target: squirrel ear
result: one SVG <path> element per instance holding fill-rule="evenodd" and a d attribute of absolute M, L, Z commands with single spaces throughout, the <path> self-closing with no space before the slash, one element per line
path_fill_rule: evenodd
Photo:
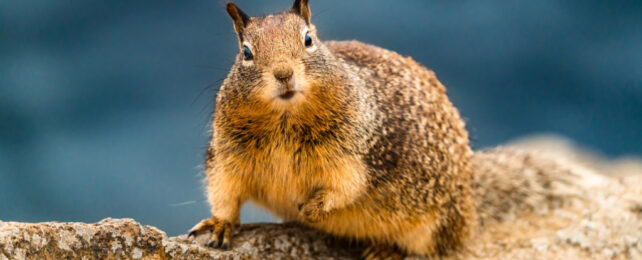
<path fill-rule="evenodd" d="M 304 18 L 307 24 L 310 24 L 311 13 L 310 11 L 309 4 L 309 0 L 295 0 L 294 5 L 293 3 L 292 11 L 297 14 L 298 14 Z"/>
<path fill-rule="evenodd" d="M 240 9 L 237 5 L 232 2 L 227 2 L 226 7 L 227 12 L 232 19 L 234 23 L 234 27 L 240 38 L 240 36 L 247 25 L 249 21 L 250 17 Z"/>

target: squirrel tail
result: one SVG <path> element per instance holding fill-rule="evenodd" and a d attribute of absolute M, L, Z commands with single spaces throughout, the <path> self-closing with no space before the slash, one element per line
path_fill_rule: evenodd
<path fill-rule="evenodd" d="M 554 158 L 543 153 L 504 147 L 498 147 L 488 150 L 476 151 L 473 156 L 472 161 L 474 171 L 473 178 L 473 194 L 477 201 L 477 209 L 480 227 L 496 222 L 508 221 L 518 218 L 521 214 L 531 212 L 538 214 L 545 214 L 554 209 L 567 206 L 584 198 L 586 192 L 590 192 L 591 187 L 596 187 L 605 182 L 605 177 L 573 162 L 559 158 Z"/>

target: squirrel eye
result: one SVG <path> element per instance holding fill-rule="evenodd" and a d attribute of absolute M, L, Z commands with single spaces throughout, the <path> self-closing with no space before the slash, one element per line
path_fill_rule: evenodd
<path fill-rule="evenodd" d="M 253 59 L 253 55 L 249 48 L 246 46 L 245 45 L 243 51 L 244 59 L 247 60 L 251 60 Z"/>
<path fill-rule="evenodd" d="M 305 46 L 308 47 L 312 46 L 312 40 L 311 36 L 307 33 L 306 32 L 305 39 Z"/>

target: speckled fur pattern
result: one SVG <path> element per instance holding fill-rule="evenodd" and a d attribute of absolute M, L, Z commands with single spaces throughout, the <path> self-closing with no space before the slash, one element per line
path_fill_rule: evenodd
<path fill-rule="evenodd" d="M 568 207 L 573 199 L 580 197 L 581 191 L 590 185 L 583 183 L 592 181 L 598 183 L 603 180 L 584 172 L 582 168 L 557 158 L 549 158 L 541 154 L 508 147 L 496 147 L 491 149 L 476 151 L 473 156 L 472 162 L 475 172 L 473 179 L 473 193 L 477 203 L 479 227 L 483 229 L 487 226 L 516 219 L 524 213 L 533 212 L 540 214 L 553 210 Z"/>
<path fill-rule="evenodd" d="M 316 29 L 309 21 L 308 1 L 296 1 L 292 10 L 262 17 L 247 17 L 233 4 L 228 4 L 228 12 L 234 20 L 241 50 L 248 46 L 254 55 L 251 61 L 240 54 L 218 93 L 206 166 L 206 180 L 209 200 L 212 206 L 212 219 L 195 226 L 195 231 L 211 229 L 219 222 L 231 223 L 238 221 L 240 205 L 249 200 L 264 207 L 285 220 L 297 221 L 335 235 L 372 242 L 374 246 L 399 248 L 406 253 L 426 255 L 444 255 L 461 247 L 469 236 L 476 223 L 475 207 L 471 197 L 471 151 L 463 120 L 446 95 L 446 90 L 432 72 L 410 58 L 381 48 L 355 41 L 345 42 L 322 42 L 316 35 Z M 290 100 L 282 100 L 272 94 L 283 86 L 274 78 L 275 72 L 291 69 L 292 80 L 300 91 Z M 303 38 L 306 27 L 313 40 L 314 47 L 305 47 Z M 219 240 L 225 230 L 214 234 L 212 240 Z"/>

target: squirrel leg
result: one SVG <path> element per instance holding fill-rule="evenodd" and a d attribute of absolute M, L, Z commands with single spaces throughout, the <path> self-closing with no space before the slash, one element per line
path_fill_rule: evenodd
<path fill-rule="evenodd" d="M 210 237 L 205 244 L 214 248 L 229 249 L 234 227 L 239 224 L 240 208 L 242 201 L 242 187 L 236 184 L 241 183 L 230 179 L 230 175 L 220 174 L 208 174 L 208 198 L 211 205 L 211 217 L 201 221 L 192 228 L 189 232 L 189 236 L 194 237 L 211 231 Z"/>

